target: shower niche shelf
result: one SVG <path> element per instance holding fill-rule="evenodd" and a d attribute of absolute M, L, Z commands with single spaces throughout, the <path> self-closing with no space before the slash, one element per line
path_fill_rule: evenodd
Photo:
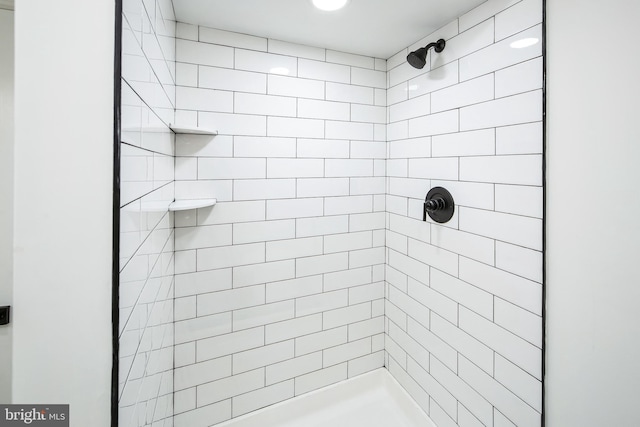
<path fill-rule="evenodd" d="M 180 211 L 208 207 L 213 206 L 217 203 L 217 199 L 186 199 L 184 200 L 177 200 L 169 205 L 169 211 Z"/>
<path fill-rule="evenodd" d="M 174 133 L 179 134 L 203 135 L 208 135 L 213 136 L 218 135 L 218 131 L 211 129 L 202 127 L 192 126 L 184 126 L 170 125 L 170 128 Z"/>

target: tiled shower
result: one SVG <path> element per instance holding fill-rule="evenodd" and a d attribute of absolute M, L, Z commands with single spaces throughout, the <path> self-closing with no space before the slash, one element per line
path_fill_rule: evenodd
<path fill-rule="evenodd" d="M 374 58 L 176 22 L 171 0 L 124 1 L 122 76 L 120 426 L 208 426 L 385 366 L 438 426 L 540 426 L 542 406 L 542 121 L 543 117 L 542 6 L 541 0 L 490 0 L 389 58 Z M 446 187 L 456 199 L 455 216 L 446 224 L 422 221 L 424 199 L 429 188 Z M 430 53 L 424 70 L 415 70 L 405 60 L 407 53 L 439 37 L 448 40 L 444 53 Z M 167 209 L 173 200 L 217 198 L 216 206 L 172 212 Z M 218 136 L 173 134 L 170 125 L 218 129 Z"/>

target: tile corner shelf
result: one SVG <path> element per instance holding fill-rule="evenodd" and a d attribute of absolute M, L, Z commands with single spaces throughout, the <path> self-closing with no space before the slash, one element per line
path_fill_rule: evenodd
<path fill-rule="evenodd" d="M 186 134 L 203 135 L 207 135 L 214 136 L 218 134 L 219 131 L 206 128 L 193 126 L 184 126 L 170 125 L 170 129 L 177 134 Z"/>
<path fill-rule="evenodd" d="M 213 206 L 217 203 L 217 199 L 191 199 L 187 200 L 177 200 L 169 205 L 169 211 L 178 211 L 194 209 L 208 207 Z"/>

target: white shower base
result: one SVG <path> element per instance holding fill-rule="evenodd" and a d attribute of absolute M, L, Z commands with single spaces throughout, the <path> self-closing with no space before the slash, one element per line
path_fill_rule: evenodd
<path fill-rule="evenodd" d="M 408 394 L 385 369 L 381 368 L 371 372 L 268 407 L 217 425 L 216 427 L 391 427 L 436 427 Z"/>

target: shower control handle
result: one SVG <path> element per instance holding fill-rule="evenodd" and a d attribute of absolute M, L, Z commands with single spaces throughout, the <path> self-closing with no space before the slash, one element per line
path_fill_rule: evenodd
<path fill-rule="evenodd" d="M 434 221 L 438 223 L 444 223 L 449 221 L 453 216 L 455 208 L 455 204 L 452 195 L 445 189 L 441 187 L 434 187 L 427 193 L 423 208 L 423 221 L 427 222 L 427 214 Z"/>

